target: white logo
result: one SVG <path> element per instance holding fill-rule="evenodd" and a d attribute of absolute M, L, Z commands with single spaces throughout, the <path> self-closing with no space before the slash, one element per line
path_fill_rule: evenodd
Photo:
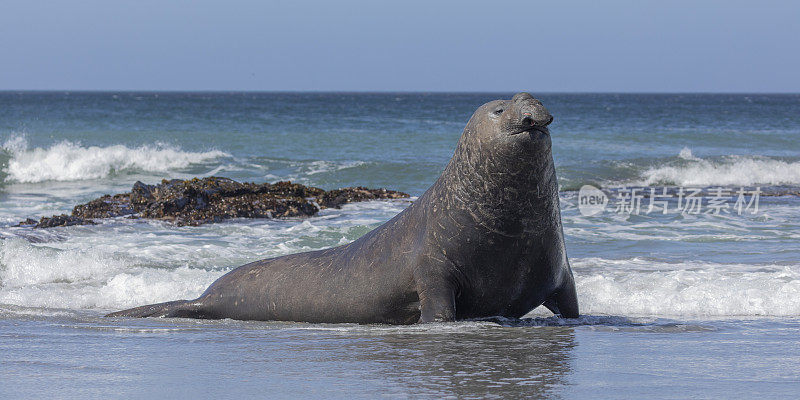
<path fill-rule="evenodd" d="M 608 202 L 608 198 L 604 192 L 591 185 L 585 185 L 580 188 L 578 195 L 578 206 L 580 213 L 584 216 L 591 216 L 596 215 L 604 211 Z"/>
<path fill-rule="evenodd" d="M 667 214 L 671 211 L 683 214 L 707 214 L 712 215 L 735 214 L 742 215 L 747 213 L 754 214 L 758 213 L 760 196 L 762 192 L 759 186 L 751 190 L 745 187 L 735 188 L 714 187 L 704 188 L 690 188 L 678 187 L 674 189 L 649 187 L 625 187 L 609 189 L 610 197 L 604 192 L 591 185 L 583 185 L 578 192 L 578 209 L 583 216 L 593 216 L 604 212 L 607 206 L 611 205 L 611 211 L 619 214 L 648 215 L 655 213 Z"/>

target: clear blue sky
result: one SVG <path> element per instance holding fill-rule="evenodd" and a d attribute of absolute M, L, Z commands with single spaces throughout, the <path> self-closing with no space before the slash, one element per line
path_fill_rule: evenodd
<path fill-rule="evenodd" d="M 0 1 L 0 90 L 126 90 L 474 91 L 667 92 L 800 92 L 800 2 L 796 1 L 447 1 L 132 1 Z"/>

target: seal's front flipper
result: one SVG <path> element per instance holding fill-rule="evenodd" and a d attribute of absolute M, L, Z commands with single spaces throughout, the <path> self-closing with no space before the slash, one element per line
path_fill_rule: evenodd
<path fill-rule="evenodd" d="M 455 320 L 455 290 L 449 285 L 443 283 L 439 284 L 434 284 L 428 283 L 420 288 L 418 292 L 420 303 L 420 323 L 435 322 L 449 322 Z"/>
<path fill-rule="evenodd" d="M 551 297 L 550 297 L 544 301 L 543 305 L 556 315 L 559 315 L 564 318 L 577 318 L 579 314 L 577 295 L 573 278 L 571 272 L 570 272 L 562 284 Z"/>
<path fill-rule="evenodd" d="M 198 304 L 185 300 L 179 300 L 142 306 L 126 310 L 111 313 L 105 316 L 108 317 L 165 317 L 188 318 L 208 318 L 201 310 Z"/>

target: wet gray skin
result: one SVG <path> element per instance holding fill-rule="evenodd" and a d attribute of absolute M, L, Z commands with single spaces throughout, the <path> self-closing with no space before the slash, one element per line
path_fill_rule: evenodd
<path fill-rule="evenodd" d="M 406 324 L 499 316 L 518 318 L 542 304 L 563 317 L 578 317 L 578 307 L 573 276 L 566 254 L 548 124 L 554 120 L 542 103 L 527 93 L 519 93 L 510 100 L 494 100 L 477 109 L 464 130 L 452 158 L 439 178 L 422 196 L 397 216 L 351 243 L 333 248 L 289 255 L 263 260 L 241 266 L 219 278 L 199 298 L 143 306 L 113 313 L 108 316 L 150 317 L 229 318 L 243 320 L 267 320 Z"/>

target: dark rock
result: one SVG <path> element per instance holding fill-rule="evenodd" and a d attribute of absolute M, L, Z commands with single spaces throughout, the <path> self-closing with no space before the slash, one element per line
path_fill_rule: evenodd
<path fill-rule="evenodd" d="M 19 223 L 17 226 L 28 226 L 35 225 L 39 222 L 37 220 L 30 218 L 26 218 L 26 220 Z"/>
<path fill-rule="evenodd" d="M 345 203 L 381 199 L 395 199 L 409 197 L 405 193 L 383 189 L 370 189 L 363 187 L 344 188 L 328 191 L 322 189 L 289 182 L 265 183 L 242 183 L 223 177 L 211 177 L 202 179 L 178 180 L 163 180 L 159 185 L 148 185 L 137 181 L 129 193 L 102 196 L 85 204 L 77 205 L 70 216 L 64 215 L 45 218 L 38 222 L 29 219 L 19 225 L 33 225 L 38 228 L 95 223 L 90 219 L 119 217 L 156 219 L 174 222 L 178 225 L 197 225 L 235 218 L 268 218 L 303 217 L 315 215 L 322 208 L 338 208 Z"/>
<path fill-rule="evenodd" d="M 91 218 L 109 218 L 134 214 L 137 212 L 134 208 L 130 200 L 131 195 L 127 194 L 118 194 L 113 196 L 105 195 L 88 203 L 79 205 L 73 208 L 72 216 L 86 219 Z"/>
<path fill-rule="evenodd" d="M 97 224 L 93 221 L 74 216 L 64 214 L 51 217 L 42 217 L 40 221 L 33 228 L 48 228 L 64 226 L 83 225 L 92 225 Z"/>
<path fill-rule="evenodd" d="M 145 205 L 155 200 L 153 193 L 155 187 L 152 185 L 147 185 L 139 181 L 134 183 L 129 199 L 131 204 L 138 205 Z"/>
<path fill-rule="evenodd" d="M 337 189 L 326 192 L 319 196 L 319 204 L 324 208 L 339 208 L 344 204 L 348 203 L 372 200 L 381 199 L 396 199 L 409 197 L 408 194 L 396 191 L 388 190 L 382 188 L 378 189 L 372 189 L 360 187 L 353 187 Z"/>

